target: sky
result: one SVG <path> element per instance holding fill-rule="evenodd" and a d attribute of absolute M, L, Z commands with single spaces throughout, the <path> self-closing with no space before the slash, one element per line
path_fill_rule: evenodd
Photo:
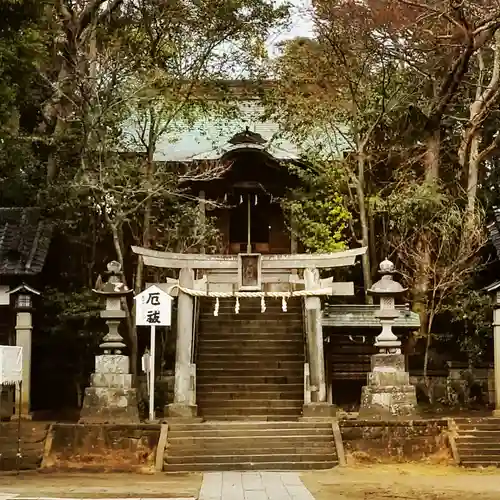
<path fill-rule="evenodd" d="M 271 36 L 269 42 L 270 50 L 272 55 L 276 55 L 278 51 L 277 45 L 281 42 L 301 36 L 312 36 L 313 28 L 313 24 L 309 12 L 311 8 L 311 0 L 291 0 L 290 2 L 293 6 L 291 20 L 289 24 L 285 29 L 281 29 Z M 278 0 L 278 4 L 284 2 L 284 0 Z"/>

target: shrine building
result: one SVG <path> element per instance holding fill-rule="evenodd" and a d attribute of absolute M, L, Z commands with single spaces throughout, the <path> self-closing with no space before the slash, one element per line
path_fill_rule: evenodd
<path fill-rule="evenodd" d="M 294 222 L 284 215 L 280 201 L 299 181 L 288 168 L 289 164 L 300 165 L 301 150 L 290 142 L 276 142 L 278 127 L 261 121 L 250 114 L 243 115 L 249 120 L 228 127 L 232 135 L 220 136 L 218 144 L 207 151 L 189 133 L 170 148 L 170 157 L 160 157 L 164 161 L 211 160 L 227 167 L 224 173 L 216 178 L 191 184 L 192 194 L 200 200 L 200 218 L 212 217 L 222 238 L 218 253 L 176 254 L 135 247 L 133 251 L 144 260 L 144 265 L 176 271 L 178 278 L 158 284 L 179 297 L 178 306 L 174 400 L 165 413 L 170 416 L 199 417 L 210 420 L 295 420 L 306 415 L 331 414 L 337 398 L 332 384 L 347 379 L 355 380 L 356 390 L 349 389 L 351 403 L 359 402 L 362 387 L 370 370 L 370 355 L 374 353 L 373 340 L 381 323 L 373 316 L 376 309 L 359 307 L 349 313 L 350 324 L 331 325 L 331 320 L 322 310 L 322 299 L 338 297 L 354 301 L 355 287 L 351 279 L 337 281 L 333 274 L 347 278 L 366 248 L 355 248 L 330 254 L 305 254 L 294 233 Z M 373 333 L 361 347 L 352 337 L 352 328 L 367 326 L 367 318 Z M 418 318 L 400 307 L 401 319 L 395 326 L 407 328 L 418 326 Z M 335 364 L 345 351 L 347 362 Z M 344 340 L 329 342 L 335 335 Z"/>

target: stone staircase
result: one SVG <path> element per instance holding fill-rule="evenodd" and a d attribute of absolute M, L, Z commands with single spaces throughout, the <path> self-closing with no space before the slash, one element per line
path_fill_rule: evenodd
<path fill-rule="evenodd" d="M 455 429 L 455 438 L 456 448 L 461 465 L 468 467 L 487 467 L 492 466 L 496 467 L 500 466 L 500 418 L 483 417 L 485 418 L 458 418 L 454 419 Z"/>
<path fill-rule="evenodd" d="M 165 454 L 164 472 L 251 470 L 302 470 L 331 468 L 338 464 L 331 423 L 301 422 L 209 422 L 189 424 L 169 424 L 168 441 Z"/>
<path fill-rule="evenodd" d="M 280 299 L 266 299 L 266 312 L 261 312 L 260 299 L 240 299 L 240 313 L 234 314 L 234 299 L 220 300 L 219 316 L 213 316 L 214 300 L 201 300 L 197 344 L 197 401 L 199 415 L 206 420 L 247 421 L 296 421 L 301 414 L 303 403 L 303 383 L 304 349 L 302 311 L 300 299 L 293 299 L 288 302 L 288 312 L 282 312 Z"/>
<path fill-rule="evenodd" d="M 29 422 L 22 421 L 19 434 L 18 424 L 17 420 L 12 422 L 5 422 L 0 424 L 0 471 L 28 470 L 35 470 L 40 466 L 43 456 L 45 440 L 48 432 L 49 424 L 41 422 Z M 20 443 L 18 443 L 18 434 L 20 437 Z M 20 456 L 18 456 L 18 450 L 20 447 Z"/>

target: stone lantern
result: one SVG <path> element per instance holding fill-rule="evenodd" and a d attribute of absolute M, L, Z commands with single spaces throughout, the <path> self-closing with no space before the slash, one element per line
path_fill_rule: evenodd
<path fill-rule="evenodd" d="M 31 382 L 31 365 L 32 337 L 33 323 L 32 319 L 33 303 L 33 297 L 42 295 L 39 291 L 24 283 L 9 292 L 14 299 L 14 308 L 16 312 L 16 322 L 15 326 L 16 336 L 16 345 L 22 347 L 23 352 L 22 371 L 22 382 L 21 389 L 22 393 L 20 397 L 22 404 L 17 406 L 18 413 L 14 414 L 14 418 L 31 419 L 30 406 Z"/>
<path fill-rule="evenodd" d="M 85 395 L 80 417 L 80 423 L 138 423 L 139 419 L 136 390 L 133 386 L 129 357 L 121 353 L 126 346 L 118 330 L 121 321 L 127 316 L 121 305 L 122 299 L 132 292 L 123 283 L 121 279 L 121 265 L 115 261 L 111 261 L 107 266 L 109 278 L 106 283 L 96 286 L 95 293 L 105 298 L 106 302 L 106 309 L 99 314 L 106 322 L 108 331 L 100 345 L 104 353 L 96 356 L 95 372 L 91 376 L 91 386 L 85 390 Z"/>
<path fill-rule="evenodd" d="M 382 331 L 375 339 L 375 346 L 379 349 L 379 353 L 372 356 L 371 361 L 371 371 L 368 375 L 367 386 L 363 386 L 359 418 L 372 419 L 391 419 L 401 417 L 409 417 L 415 415 L 417 402 L 416 397 L 416 389 L 409 381 L 409 374 L 405 369 L 405 358 L 401 351 L 401 343 L 392 330 L 394 320 L 400 315 L 395 306 L 395 299 L 407 290 L 394 280 L 395 268 L 393 263 L 386 259 L 380 264 L 379 271 L 382 276 L 380 280 L 376 282 L 368 292 L 380 298 L 380 309 L 374 314 L 379 318 L 382 325 Z"/>
<path fill-rule="evenodd" d="M 379 348 L 379 353 L 384 353 L 401 354 L 401 343 L 392 330 L 395 319 L 399 316 L 399 312 L 395 309 L 395 299 L 403 294 L 407 289 L 402 287 L 400 283 L 394 280 L 395 268 L 394 264 L 387 259 L 380 263 L 379 272 L 382 278 L 374 284 L 368 291 L 368 293 L 380 299 L 380 309 L 374 315 L 379 318 L 382 325 L 382 332 L 376 337 L 375 346 Z"/>

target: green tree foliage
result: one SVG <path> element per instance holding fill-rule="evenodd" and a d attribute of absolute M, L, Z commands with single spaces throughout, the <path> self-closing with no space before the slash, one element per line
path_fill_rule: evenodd
<path fill-rule="evenodd" d="M 306 251 L 326 253 L 342 250 L 346 247 L 346 237 L 347 229 L 351 216 L 345 206 L 344 199 L 336 188 L 340 185 L 338 166 L 334 163 L 319 162 L 290 169 L 299 177 L 301 187 L 294 190 L 282 203 L 285 212 L 294 223 L 291 229 L 296 235 Z"/>

